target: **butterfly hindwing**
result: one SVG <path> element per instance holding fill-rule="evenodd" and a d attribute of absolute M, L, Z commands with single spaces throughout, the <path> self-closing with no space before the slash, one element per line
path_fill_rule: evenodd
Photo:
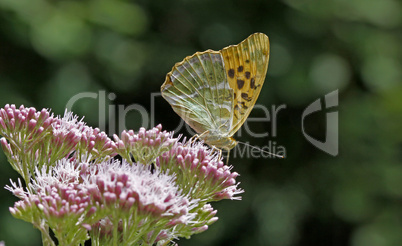
<path fill-rule="evenodd" d="M 218 129 L 221 131 L 229 131 L 231 124 L 231 113 L 233 106 L 233 91 L 228 85 L 222 58 L 219 52 L 208 50 L 204 52 L 199 52 L 186 58 L 181 62 L 176 64 L 170 73 L 169 72 L 164 83 L 161 88 L 162 96 L 169 102 L 176 113 L 180 116 L 198 133 L 202 133 L 209 130 Z"/>

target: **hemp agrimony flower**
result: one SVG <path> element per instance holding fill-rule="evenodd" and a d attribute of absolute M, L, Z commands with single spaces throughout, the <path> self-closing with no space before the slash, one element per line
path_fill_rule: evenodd
<path fill-rule="evenodd" d="M 78 116 L 75 115 L 71 112 L 66 111 L 64 117 L 58 119 L 53 125 L 53 134 L 61 138 L 68 135 L 73 133 L 77 138 L 78 142 L 74 146 L 74 157 L 80 159 L 84 157 L 86 159 L 82 160 L 92 161 L 96 160 L 100 162 L 100 161 L 107 160 L 116 155 L 115 151 L 116 147 L 115 143 L 108 137 L 106 133 L 97 128 L 93 129 L 92 127 L 87 126 L 83 120 L 78 120 Z"/>
<path fill-rule="evenodd" d="M 11 183 L 13 187 L 5 187 L 21 199 L 10 210 L 11 214 L 15 217 L 31 223 L 40 229 L 43 233 L 47 234 L 46 228 L 51 228 L 58 240 L 60 245 L 76 245 L 83 244 L 88 239 L 87 230 L 84 225 L 94 223 L 101 218 L 95 214 L 97 207 L 92 203 L 85 186 L 83 186 L 79 180 L 79 168 L 75 167 L 74 163 L 69 162 L 67 159 L 63 159 L 47 171 L 45 166 L 40 170 L 36 168 L 36 179 L 29 184 L 29 189 L 25 192 L 21 186 L 21 182 L 18 187 L 15 183 Z M 42 223 L 46 223 L 47 227 L 43 227 Z"/>
<path fill-rule="evenodd" d="M 16 109 L 15 105 L 5 105 L 5 107 L 0 109 L 0 135 L 4 137 L 0 140 L 4 152 L 13 168 L 22 176 L 27 184 L 30 180 L 31 176 L 37 166 L 46 165 L 51 165 L 52 162 L 56 161 L 55 154 L 64 151 L 64 153 L 69 152 L 69 148 L 63 150 L 63 146 L 74 146 L 78 140 L 72 136 L 59 141 L 58 137 L 52 134 L 53 129 L 52 125 L 58 120 L 48 110 L 44 109 L 38 112 L 35 108 L 25 108 L 23 105 Z"/>
<path fill-rule="evenodd" d="M 156 163 L 157 166 L 169 173 L 175 173 L 177 177 L 177 183 L 182 185 L 184 192 L 195 198 L 208 202 L 212 201 L 216 201 L 224 199 L 241 199 L 235 195 L 237 195 L 243 192 L 242 190 L 237 188 L 237 184 L 235 180 L 238 175 L 236 172 L 230 172 L 232 167 L 224 165 L 223 161 L 218 158 L 218 154 L 199 142 L 194 143 L 190 142 L 186 143 L 176 142 L 174 146 L 169 151 L 165 152 L 157 158 Z"/>
<path fill-rule="evenodd" d="M 33 224 L 42 234 L 43 244 L 48 245 L 55 245 L 50 235 L 50 230 L 54 233 L 59 245 L 82 245 L 90 238 L 93 245 L 168 245 L 180 237 L 188 238 L 192 235 L 207 230 L 209 225 L 217 221 L 216 212 L 209 202 L 225 199 L 240 199 L 237 195 L 243 192 L 235 180 L 238 174 L 231 171 L 231 167 L 224 165 L 218 154 L 201 143 L 181 141 L 159 125 L 149 130 L 142 128 L 136 133 L 132 130 L 123 131 L 120 136 L 114 135 L 114 141 L 98 129 L 87 126 L 84 121 L 70 112 L 66 112 L 64 117 L 55 116 L 45 109 L 38 111 L 33 108 L 17 107 L 7 104 L 0 112 L 0 143 L 10 163 L 21 175 L 25 182 L 26 186 L 19 180 L 5 187 L 20 199 L 9 209 L 13 216 Z"/>
<path fill-rule="evenodd" d="M 127 160 L 131 160 L 130 158 L 130 154 L 132 155 L 135 161 L 144 164 L 148 164 L 155 161 L 158 156 L 164 152 L 169 150 L 177 140 L 171 136 L 174 134 L 165 131 L 161 131 L 162 127 L 163 126 L 159 125 L 148 131 L 144 128 L 140 128 L 138 134 L 136 134 L 131 130 L 127 131 L 123 131 L 120 138 L 116 135 L 114 135 L 114 140 L 116 141 L 117 149 L 117 153 Z"/>

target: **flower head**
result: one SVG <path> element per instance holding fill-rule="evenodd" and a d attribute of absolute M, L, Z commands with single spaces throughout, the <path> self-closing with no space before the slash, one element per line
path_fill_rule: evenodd
<path fill-rule="evenodd" d="M 14 207 L 9 209 L 12 215 L 16 217 L 32 223 L 38 227 L 45 221 L 48 226 L 52 229 L 60 242 L 66 245 L 77 245 L 85 242 L 88 238 L 87 229 L 82 225 L 93 223 L 98 220 L 95 213 L 96 207 L 92 203 L 86 189 L 81 183 L 79 179 L 79 167 L 65 158 L 47 171 L 45 166 L 40 170 L 36 169 L 36 180 L 29 184 L 29 188 L 25 193 L 22 187 L 12 183 L 12 187 L 6 187 L 22 200 L 15 203 Z"/>
<path fill-rule="evenodd" d="M 162 126 L 158 125 L 150 130 L 145 130 L 145 128 L 140 128 L 139 132 L 136 134 L 131 130 L 127 131 L 123 131 L 120 138 L 116 135 L 114 135 L 114 139 L 116 143 L 117 147 L 117 153 L 119 154 L 128 161 L 131 161 L 130 154 L 134 157 L 135 161 L 144 164 L 148 164 L 154 162 L 156 157 L 165 152 L 169 150 L 178 139 L 173 138 L 173 134 L 166 131 L 162 131 Z"/>
<path fill-rule="evenodd" d="M 150 166 L 131 164 L 114 160 L 106 161 L 99 163 L 77 162 L 77 159 L 65 159 L 56 162 L 58 163 L 48 170 L 44 167 L 36 170 L 35 177 L 26 192 L 20 183 L 7 186 L 8 190 L 21 199 L 10 210 L 13 216 L 30 222 L 37 226 L 44 220 L 54 232 L 56 237 L 69 245 L 75 245 L 88 239 L 87 231 L 104 245 L 114 238 L 122 238 L 120 243 L 129 245 L 140 242 L 145 242 L 151 245 L 159 240 L 170 240 L 176 236 L 174 232 L 178 226 L 184 227 L 196 223 L 204 223 L 194 220 L 199 215 L 190 211 L 199 206 L 198 200 L 187 197 L 175 183 L 175 177 L 155 170 L 151 170 Z M 126 235 L 138 234 L 143 236 L 131 238 Z M 112 228 L 118 228 L 117 232 Z"/>
<path fill-rule="evenodd" d="M 19 139 L 15 135 L 20 135 L 20 140 L 27 138 L 30 139 L 36 139 L 41 137 L 45 134 L 46 130 L 51 130 L 51 124 L 56 120 L 53 116 L 47 109 L 43 109 L 38 112 L 34 107 L 26 108 L 22 105 L 18 108 L 14 105 L 6 105 L 0 109 L 0 135 L 1 135 L 7 138 L 12 138 Z"/>
<path fill-rule="evenodd" d="M 38 168 L 54 166 L 56 162 L 66 157 L 71 156 L 83 161 L 100 161 L 107 160 L 116 155 L 115 151 L 116 147 L 115 143 L 103 132 L 98 129 L 87 126 L 83 120 L 78 120 L 78 117 L 71 112 L 66 111 L 64 117 L 55 116 L 46 109 L 38 111 L 34 108 L 26 108 L 21 105 L 18 109 L 13 105 L 7 105 L 0 110 L 0 133 L 3 137 L 0 141 L 2 147 L 14 169 L 20 173 L 27 184 L 31 177 L 35 175 L 35 169 Z"/>
<path fill-rule="evenodd" d="M 238 175 L 236 172 L 231 172 L 232 167 L 230 166 L 224 165 L 223 160 L 219 158 L 217 153 L 207 147 L 199 142 L 192 143 L 190 142 L 177 142 L 171 149 L 170 151 L 164 153 L 157 158 L 156 165 L 163 170 L 177 175 L 177 183 L 181 185 L 185 193 L 189 193 L 191 197 L 199 199 L 203 201 L 215 201 L 223 199 L 241 199 L 235 195 L 243 193 L 243 190 L 237 188 L 238 184 L 235 180 Z"/>
<path fill-rule="evenodd" d="M 74 245 L 83 244 L 90 236 L 93 245 L 164 245 L 179 237 L 187 237 L 204 231 L 217 220 L 216 212 L 208 202 L 224 199 L 240 199 L 237 195 L 243 192 L 236 181 L 237 173 L 231 171 L 232 167 L 224 164 L 218 153 L 199 142 L 185 142 L 173 137 L 173 133 L 162 130 L 162 126 L 158 125 L 150 130 L 140 129 L 136 134 L 133 130 L 123 131 L 119 137 L 114 134 L 114 141 L 99 129 L 87 126 L 84 121 L 72 113 L 66 111 L 64 117 L 55 116 L 45 109 L 38 111 L 34 108 L 17 107 L 7 104 L 0 112 L 0 143 L 11 164 L 22 176 L 28 185 L 24 188 L 20 180 L 5 187 L 20 199 L 9 209 L 14 217 L 30 222 L 42 232 L 42 237 L 51 241 L 48 228 L 52 229 L 60 245 Z M 114 157 L 120 154 L 122 161 Z"/>
<path fill-rule="evenodd" d="M 70 139 L 74 140 L 74 144 L 69 145 L 74 149 L 74 157 L 79 159 L 81 161 L 96 161 L 100 162 L 104 160 L 108 160 L 112 157 L 116 155 L 115 151 L 116 147 L 115 143 L 108 137 L 106 133 L 102 131 L 98 128 L 94 128 L 87 126 L 83 119 L 78 120 L 78 116 L 74 115 L 73 113 L 66 110 L 63 118 L 58 117 L 59 120 L 53 124 L 53 135 L 57 138 L 58 142 L 72 142 L 70 141 L 63 141 L 63 139 Z"/>
<path fill-rule="evenodd" d="M 23 105 L 18 108 L 14 105 L 6 105 L 5 107 L 0 109 L 0 133 L 3 137 L 1 140 L 2 147 L 11 165 L 24 179 L 28 183 L 32 173 L 34 173 L 35 167 L 44 163 L 48 163 L 49 159 L 49 154 L 48 150 L 53 149 L 49 146 L 50 144 L 49 137 L 52 133 L 52 124 L 58 120 L 46 109 L 39 111 L 32 107 L 27 109 Z"/>
<path fill-rule="evenodd" d="M 152 230 L 152 236 L 144 236 L 133 239 L 133 242 L 123 242 L 130 244 L 140 241 L 151 243 L 156 241 L 158 237 L 162 241 L 162 235 L 171 235 L 166 232 L 174 227 L 170 222 L 180 218 L 180 224 L 186 225 L 193 221 L 195 215 L 189 211 L 198 205 L 198 200 L 191 200 L 185 196 L 174 182 L 174 176 L 162 173 L 157 170 L 152 171 L 150 166 L 146 166 L 137 164 L 129 164 L 124 161 L 121 163 L 115 160 L 114 162 L 104 163 L 88 167 L 84 180 L 93 202 L 100 205 L 100 208 L 107 217 L 102 223 L 98 223 L 93 226 L 92 234 L 102 240 L 110 240 L 104 235 L 110 233 L 111 224 L 115 227 L 121 223 L 128 226 L 119 229 L 119 237 L 124 238 L 124 236 L 135 232 L 139 235 L 143 234 L 145 229 L 149 234 Z M 108 241 L 103 241 L 104 245 Z"/>

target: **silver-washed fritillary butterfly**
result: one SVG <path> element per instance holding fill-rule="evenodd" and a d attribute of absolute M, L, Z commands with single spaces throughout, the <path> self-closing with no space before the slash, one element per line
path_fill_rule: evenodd
<path fill-rule="evenodd" d="M 208 145 L 229 150 L 236 146 L 237 141 L 232 137 L 242 125 L 250 113 L 257 99 L 263 85 L 268 67 L 269 55 L 269 39 L 264 33 L 255 33 L 237 45 L 231 45 L 219 51 L 207 50 L 203 52 L 198 52 L 191 56 L 186 57 L 182 62 L 175 64 L 171 72 L 167 74 L 165 82 L 161 87 L 162 96 L 170 103 L 174 111 L 186 121 L 200 136 Z"/>

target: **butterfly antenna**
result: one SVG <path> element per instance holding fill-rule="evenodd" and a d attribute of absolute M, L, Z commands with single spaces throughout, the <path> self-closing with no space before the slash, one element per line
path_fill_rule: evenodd
<path fill-rule="evenodd" d="M 238 141 L 238 143 L 239 143 L 252 148 L 254 149 L 258 149 L 260 151 L 264 153 L 266 153 L 273 156 L 281 158 L 284 158 L 284 156 L 278 155 L 264 150 L 258 147 L 251 145 L 247 143 Z"/>

